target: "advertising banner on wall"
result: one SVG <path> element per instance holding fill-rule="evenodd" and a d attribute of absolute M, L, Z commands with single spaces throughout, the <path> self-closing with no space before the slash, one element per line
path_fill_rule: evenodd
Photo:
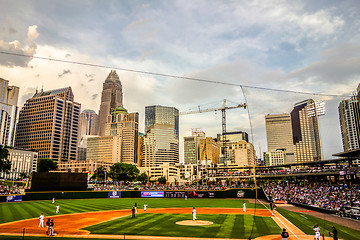
<path fill-rule="evenodd" d="M 110 191 L 112 192 L 108 192 L 108 198 L 121 198 L 121 191 Z"/>
<path fill-rule="evenodd" d="M 164 191 L 142 191 L 141 193 L 141 197 L 150 198 L 164 198 Z"/>
<path fill-rule="evenodd" d="M 14 195 L 12 196 L 7 196 L 6 198 L 6 202 L 20 202 L 22 201 L 22 197 L 24 196 L 20 195 Z"/>

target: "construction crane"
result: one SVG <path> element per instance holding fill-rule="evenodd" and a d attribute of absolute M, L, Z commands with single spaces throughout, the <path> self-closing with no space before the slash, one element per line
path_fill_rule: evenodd
<path fill-rule="evenodd" d="M 240 104 L 239 104 L 236 106 L 229 106 L 231 107 L 226 106 L 226 104 L 227 100 L 225 98 L 223 101 L 223 105 L 219 108 L 215 108 L 201 109 L 199 105 L 197 110 L 184 112 L 180 112 L 179 115 L 184 115 L 202 113 L 215 111 L 221 111 L 222 113 L 222 149 L 223 161 L 225 165 L 226 163 L 226 155 L 225 151 L 226 143 L 226 110 L 239 108 L 243 108 L 246 109 L 247 105 L 246 103 Z"/>

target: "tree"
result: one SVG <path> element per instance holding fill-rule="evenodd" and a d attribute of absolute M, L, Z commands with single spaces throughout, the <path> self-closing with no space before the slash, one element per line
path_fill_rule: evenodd
<path fill-rule="evenodd" d="M 51 170 L 56 170 L 58 168 L 57 164 L 58 163 L 52 160 L 53 159 L 41 158 L 43 159 L 39 159 L 37 166 L 37 172 L 49 172 Z"/>
<path fill-rule="evenodd" d="M 166 184 L 167 180 L 164 176 L 160 177 L 158 179 L 159 184 Z"/>
<path fill-rule="evenodd" d="M 94 175 L 90 178 L 93 179 L 97 179 L 95 180 L 100 181 L 105 180 L 106 172 L 107 172 L 105 167 L 101 166 L 99 167 L 95 170 Z"/>
<path fill-rule="evenodd" d="M 135 180 L 138 176 L 139 174 L 139 170 L 135 165 L 123 163 L 116 163 L 110 167 L 109 176 L 114 181 L 131 181 Z"/>
<path fill-rule="evenodd" d="M 138 181 L 142 182 L 142 184 L 143 184 L 147 183 L 148 179 L 148 175 L 144 172 L 140 174 L 137 178 Z"/>
<path fill-rule="evenodd" d="M 7 150 L 6 146 L 4 146 L 0 145 L 0 172 L 5 171 L 3 172 L 8 172 L 11 168 L 11 162 L 7 159 L 9 154 L 8 150 Z"/>

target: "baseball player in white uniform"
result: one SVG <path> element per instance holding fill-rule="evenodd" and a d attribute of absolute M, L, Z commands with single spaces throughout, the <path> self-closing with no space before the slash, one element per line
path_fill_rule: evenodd
<path fill-rule="evenodd" d="M 192 211 L 193 217 L 193 221 L 197 220 L 196 219 L 196 210 L 194 206 Z"/>
<path fill-rule="evenodd" d="M 42 226 L 40 227 L 44 227 L 44 216 L 42 212 L 39 218 L 40 223 L 39 221 L 39 227 Z"/>
<path fill-rule="evenodd" d="M 56 213 L 59 213 L 60 206 L 58 204 L 56 207 Z"/>
<path fill-rule="evenodd" d="M 317 224 L 314 226 L 315 236 L 315 240 L 320 240 L 321 235 L 320 234 L 320 229 Z"/>
<path fill-rule="evenodd" d="M 147 208 L 147 204 L 145 202 L 144 207 L 144 212 L 146 212 Z"/>
<path fill-rule="evenodd" d="M 246 204 L 247 203 L 243 202 L 243 212 L 246 212 Z"/>

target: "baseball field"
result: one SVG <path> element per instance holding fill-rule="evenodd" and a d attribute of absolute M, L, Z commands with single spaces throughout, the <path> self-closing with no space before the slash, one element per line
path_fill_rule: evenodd
<path fill-rule="evenodd" d="M 338 229 L 340 239 L 351 240 L 359 239 L 360 231 L 337 224 L 321 218 L 308 215 L 304 212 L 293 212 L 278 208 L 276 215 L 268 209 L 268 205 L 258 202 L 255 209 L 254 201 L 234 199 L 198 199 L 190 198 L 186 200 L 182 199 L 126 198 L 118 199 L 56 200 L 54 204 L 50 201 L 35 201 L 0 204 L 0 239 L 46 239 L 46 228 L 38 227 L 40 214 L 44 213 L 45 221 L 49 218 L 54 219 L 56 238 L 65 239 L 79 239 L 83 238 L 102 239 L 243 239 L 275 240 L 280 238 L 281 228 L 287 228 L 290 235 L 289 240 L 313 239 L 313 225 L 318 224 L 322 230 L 322 234 L 328 237 L 333 225 Z M 131 210 L 135 203 L 138 205 L 136 217 L 132 219 Z M 197 211 L 197 221 L 192 221 L 192 210 L 194 206 Z M 60 205 L 60 212 L 56 214 L 56 205 Z M 243 201 L 246 201 L 246 212 L 243 211 Z M 146 212 L 142 209 L 145 202 L 148 206 Z"/>

